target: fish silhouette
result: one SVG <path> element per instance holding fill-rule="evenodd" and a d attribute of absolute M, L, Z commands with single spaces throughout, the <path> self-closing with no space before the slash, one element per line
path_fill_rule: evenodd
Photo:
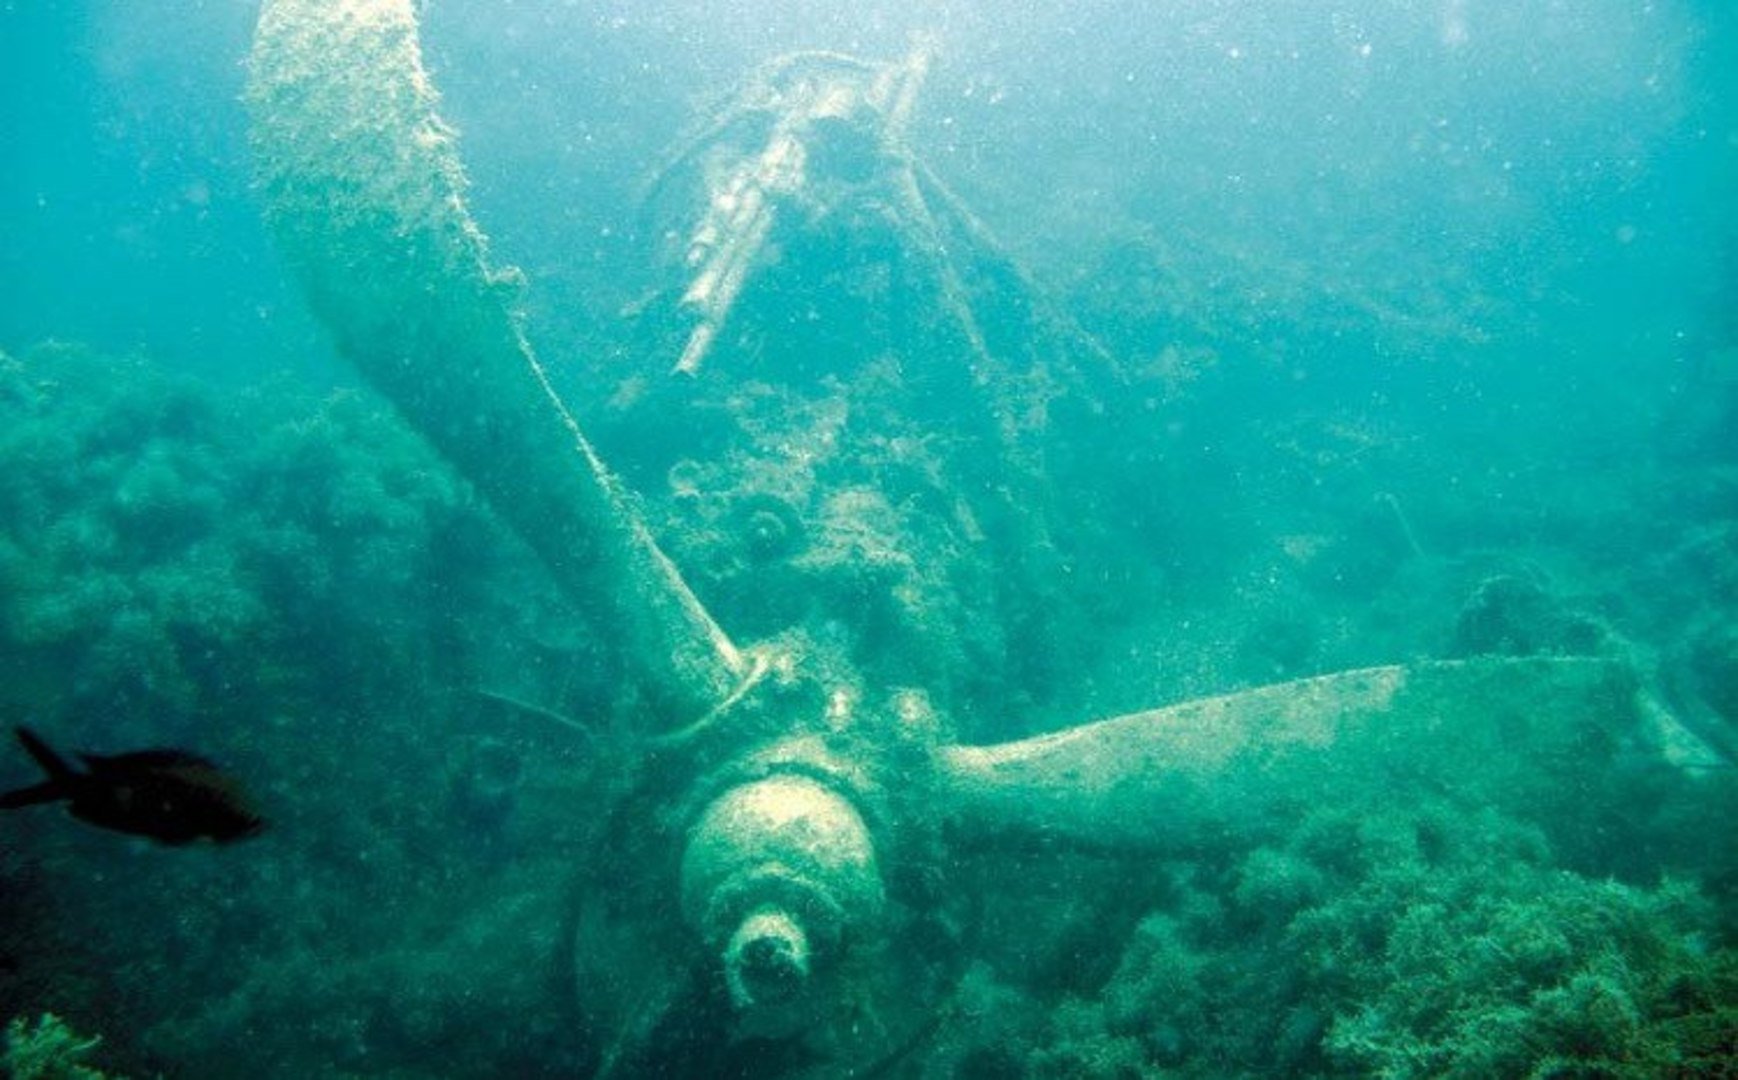
<path fill-rule="evenodd" d="M 27 728 L 18 727 L 16 737 L 49 777 L 40 783 L 0 794 L 0 810 L 66 800 L 73 816 L 101 828 L 147 837 L 168 845 L 184 845 L 203 838 L 223 844 L 258 833 L 265 823 L 242 785 L 205 759 L 177 749 L 152 749 L 110 756 L 79 754 L 88 771 L 81 772 Z"/>

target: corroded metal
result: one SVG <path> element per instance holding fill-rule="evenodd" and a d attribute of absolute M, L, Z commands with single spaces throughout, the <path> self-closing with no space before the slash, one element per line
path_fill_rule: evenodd
<path fill-rule="evenodd" d="M 587 810 L 608 823 L 581 888 L 572 929 L 574 981 L 602 1075 L 656 1072 L 676 1014 L 720 985 L 731 1011 L 720 1037 L 797 1039 L 836 1072 L 892 1060 L 932 1029 L 956 971 L 947 955 L 948 908 L 967 900 L 947 882 L 958 855 L 1042 841 L 1124 855 L 1186 850 L 1263 830 L 1346 791 L 1443 790 L 1522 813 L 1588 794 L 1589 775 L 1614 762 L 1637 737 L 1638 685 L 1622 664 L 1600 660 L 1504 660 L 1428 663 L 1341 673 L 1110 719 L 1000 746 L 954 745 L 948 720 L 920 689 L 869 685 L 845 653 L 787 640 L 737 649 L 663 554 L 544 376 L 513 310 L 516 275 L 493 265 L 464 201 L 464 174 L 420 57 L 412 0 L 269 0 L 259 25 L 250 86 L 261 187 L 271 222 L 313 305 L 351 361 L 532 546 L 576 606 L 603 611 L 620 664 L 634 675 L 650 713 L 611 805 Z M 900 136 L 928 60 L 922 49 L 886 68 L 819 53 L 770 71 L 741 105 L 772 116 L 767 137 L 711 175 L 708 200 L 688 243 L 680 372 L 699 373 L 741 297 L 780 208 L 819 196 L 849 204 L 851 184 L 821 192 L 815 148 L 868 156 L 837 175 L 876 176 L 906 196 L 895 208 L 964 354 L 968 381 L 995 382 L 996 365 L 940 234 L 989 242 L 955 198 L 906 154 Z M 797 516 L 766 500 L 749 520 L 764 558 L 781 552 Z M 968 544 L 983 541 L 971 506 L 953 508 Z M 834 521 L 853 514 L 849 491 L 826 500 Z"/>
<path fill-rule="evenodd" d="M 520 275 L 491 261 L 485 236 L 466 209 L 466 181 L 452 130 L 436 113 L 437 96 L 421 59 L 415 13 L 409 0 L 290 0 L 265 6 L 250 62 L 249 90 L 257 173 L 274 235 L 340 350 L 479 491 L 543 559 L 574 605 L 596 612 L 618 637 L 614 648 L 650 701 L 648 725 L 657 730 L 690 724 L 735 692 L 753 669 L 696 600 L 628 506 L 625 496 L 548 382 L 514 310 Z"/>

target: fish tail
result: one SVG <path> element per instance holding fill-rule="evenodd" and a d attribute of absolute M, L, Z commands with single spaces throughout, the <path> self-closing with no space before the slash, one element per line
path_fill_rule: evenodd
<path fill-rule="evenodd" d="M 78 774 L 71 765 L 28 728 L 20 726 L 14 730 L 19 741 L 48 776 L 50 784 L 65 784 L 75 780 Z"/>
<path fill-rule="evenodd" d="M 54 780 L 49 780 L 27 787 L 0 793 L 0 810 L 16 808 L 54 801 L 66 797 L 67 792 L 64 785 Z"/>

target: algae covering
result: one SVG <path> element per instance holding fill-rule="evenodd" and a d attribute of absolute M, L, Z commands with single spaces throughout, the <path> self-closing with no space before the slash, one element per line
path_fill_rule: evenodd
<path fill-rule="evenodd" d="M 272 0 L 222 54 L 239 179 L 206 183 L 246 208 L 269 299 L 323 327 L 303 366 L 31 339 L 104 337 L 76 319 L 0 346 L 0 716 L 97 754 L 171 745 L 209 756 L 259 794 L 266 832 L 228 848 L 142 847 L 37 807 L 0 813 L 0 1008 L 12 1076 L 1727 1077 L 1738 1060 L 1738 666 L 1737 329 L 1730 320 L 1731 207 L 1706 193 L 1732 172 L 1731 149 L 1683 150 L 1680 130 L 1738 131 L 1712 13 L 1528 25 L 1452 3 L 1416 25 L 1374 8 L 1267 31 L 1187 3 L 1166 28 L 1132 6 L 1113 35 L 1060 11 L 956 10 L 887 37 L 891 9 L 731 51 L 727 24 L 679 31 L 673 13 L 579 19 L 557 3 L 482 13 L 398 0 Z M 129 15 L 96 7 L 92 80 L 152 78 Z M 1603 167 L 1555 171 L 1513 149 L 1538 131 Z M 243 287 L 209 274 L 177 300 L 191 324 Z M 1159 61 L 1173 91 L 1211 114 L 1129 96 Z M 1512 106 L 1560 79 L 1592 113 Z M 38 213 L 73 179 L 28 159 Z M 65 38 L 12 12 L 6 49 Z M 34 782 L 22 751 L 0 758 L 0 790 Z M 1624 295 L 1664 273 L 1675 297 Z"/>

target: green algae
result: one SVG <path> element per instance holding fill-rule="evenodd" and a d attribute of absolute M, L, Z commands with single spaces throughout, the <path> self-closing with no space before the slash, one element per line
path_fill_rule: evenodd
<path fill-rule="evenodd" d="M 13 1080 L 120 1080 L 117 1074 L 106 1073 L 86 1063 L 86 1059 L 101 1045 L 102 1038 L 81 1036 L 63 1020 L 52 1013 L 42 1013 L 32 1022 L 21 1016 L 10 1021 L 6 1027 L 4 1053 L 0 1055 L 0 1069 Z"/>

